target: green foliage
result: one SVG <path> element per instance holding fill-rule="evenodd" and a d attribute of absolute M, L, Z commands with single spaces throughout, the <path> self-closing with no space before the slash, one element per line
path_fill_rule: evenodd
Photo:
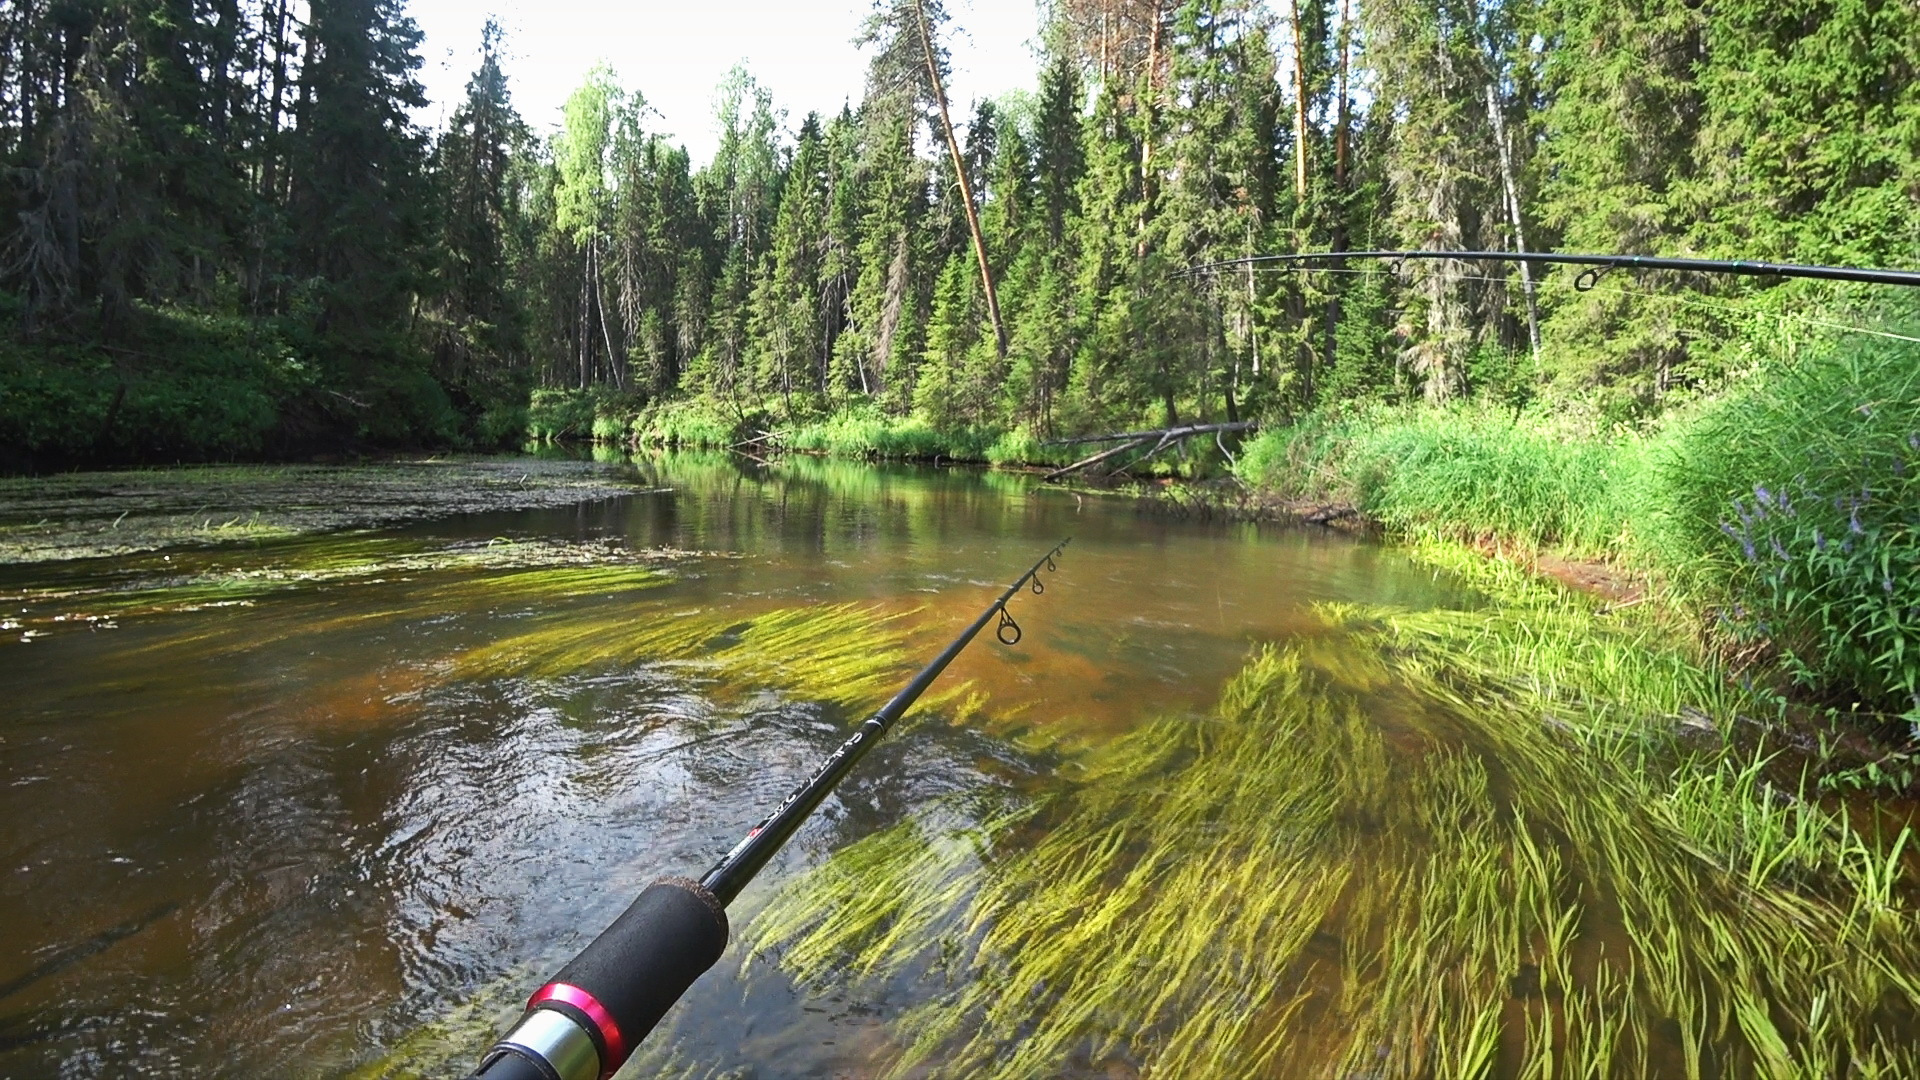
<path fill-rule="evenodd" d="M 644 411 L 631 425 L 632 438 L 641 445 L 693 449 L 718 449 L 728 447 L 752 434 L 740 431 L 740 420 L 737 414 L 729 414 L 714 403 L 699 399 L 661 402 Z"/>
<path fill-rule="evenodd" d="M 130 346 L 107 348 L 80 343 L 53 345 L 0 337 L 0 453 L 85 460 L 135 457 L 200 459 L 261 453 L 288 407 L 318 384 L 319 373 L 282 340 L 241 319 L 213 319 L 176 310 L 137 314 L 138 330 Z"/>
<path fill-rule="evenodd" d="M 1398 531 L 1467 540 L 1498 539 L 1604 555 L 1632 542 L 1648 472 L 1646 441 L 1625 432 L 1606 440 L 1579 433 L 1544 416 L 1522 416 L 1486 408 L 1431 409 L 1377 406 L 1356 411 L 1315 415 L 1291 427 L 1267 430 L 1249 442 L 1236 469 L 1244 480 L 1297 496 L 1338 498 Z"/>
<path fill-rule="evenodd" d="M 1001 441 L 1002 433 L 996 430 L 968 428 L 940 429 L 922 416 L 890 417 L 878 410 L 844 410 L 819 423 L 806 425 L 793 432 L 786 442 L 792 449 L 844 457 L 928 461 L 940 458 L 968 461 L 987 461 L 990 449 Z"/>
<path fill-rule="evenodd" d="M 605 387 L 596 387 L 585 390 L 565 389 L 541 389 L 533 392 L 525 421 L 528 436 L 544 442 L 589 439 L 602 442 L 625 441 L 642 411 L 644 398 Z"/>
<path fill-rule="evenodd" d="M 48 405 L 39 428 L 104 428 L 117 391 L 85 352 L 138 349 L 142 311 L 250 321 L 255 337 L 283 342 L 314 372 L 313 393 L 293 403 L 269 392 L 277 418 L 262 436 L 239 434 L 261 410 L 250 398 L 213 423 L 233 438 L 173 430 L 174 414 L 113 411 L 113 425 L 151 424 L 125 440 L 89 442 L 96 454 L 253 452 L 323 443 L 502 442 L 534 386 L 701 399 L 736 415 L 777 397 L 788 423 L 850 405 L 923 421 L 958 449 L 1019 427 L 1047 436 L 1192 419 L 1289 418 L 1347 402 L 1466 397 L 1635 423 L 1716 392 L 1785 328 L 1857 318 L 1855 297 L 1830 287 L 1624 276 L 1582 293 L 1556 272 L 1525 297 L 1512 270 L 1459 261 L 1186 279 L 1168 275 L 1193 262 L 1265 252 L 1410 247 L 1645 251 L 1901 265 L 1915 256 L 1919 30 L 1900 0 L 1783 7 L 1765 3 L 1393 0 L 1375 4 L 1165 0 L 1124 16 L 1097 4 L 1053 5 L 1035 88 L 977 104 L 956 136 L 974 207 L 966 207 L 946 161 L 921 22 L 943 72 L 948 17 L 939 3 L 883 0 L 861 27 L 870 67 L 862 100 L 789 130 L 769 91 L 738 68 L 716 93 L 717 155 L 701 165 L 649 127 L 646 101 L 602 64 L 587 72 L 553 138 L 537 137 L 513 110 L 498 25 L 483 30 L 479 66 L 439 134 L 420 131 L 419 33 L 397 0 L 317 0 L 299 21 L 270 4 L 233 10 L 131 0 L 87 8 L 84 33 L 62 5 L 27 5 L 0 25 L 0 196 L 0 286 L 13 300 L 18 351 L 49 370 L 13 378 Z M 995 278 L 1007 349 L 990 326 L 980 262 Z M 985 250 L 977 260 L 965 221 L 975 210 Z"/>
<path fill-rule="evenodd" d="M 1920 347 L 1910 342 L 1853 336 L 1831 344 L 1814 355 L 1778 363 L 1700 411 L 1680 432 L 1661 469 L 1671 570 L 1731 607 L 1728 616 L 1739 629 L 1777 644 L 1800 679 L 1817 686 L 1863 694 L 1867 702 L 1920 719 Z"/>
<path fill-rule="evenodd" d="M 1596 434 L 1545 414 L 1515 414 L 1484 408 L 1433 409 L 1382 406 L 1312 414 L 1291 427 L 1269 429 L 1248 443 L 1236 467 L 1242 479 L 1294 497 L 1345 499 L 1365 514 L 1407 534 L 1562 548 L 1578 554 L 1623 559 L 1654 573 L 1717 616 L 1734 634 L 1773 645 L 1798 680 L 1835 697 L 1920 719 L 1920 416 L 1920 363 L 1909 340 L 1851 334 L 1775 363 L 1650 435 L 1619 428 Z"/>

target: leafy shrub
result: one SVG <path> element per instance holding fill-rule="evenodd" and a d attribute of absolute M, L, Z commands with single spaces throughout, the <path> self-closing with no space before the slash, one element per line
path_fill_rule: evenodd
<path fill-rule="evenodd" d="M 481 411 L 473 422 L 473 438 L 481 448 L 504 448 L 517 446 L 529 436 L 529 410 L 526 405 L 494 404 Z"/>
<path fill-rule="evenodd" d="M 593 439 L 599 441 L 617 441 L 625 439 L 635 418 L 641 414 L 645 399 L 636 395 L 605 387 L 595 387 L 584 390 L 568 388 L 543 388 L 532 391 L 527 414 L 527 430 L 530 437 L 540 440 Z"/>
<path fill-rule="evenodd" d="M 35 454 L 99 460 L 122 458 L 203 458 L 258 453 L 280 422 L 288 401 L 316 387 L 319 375 L 268 325 L 237 318 L 216 318 L 169 310 L 140 311 L 131 345 L 112 349 L 85 343 L 0 336 L 0 448 Z"/>
<path fill-rule="evenodd" d="M 718 406 L 700 399 L 660 402 L 637 417 L 631 427 L 632 439 L 645 445 L 703 449 L 715 449 L 727 447 L 747 436 L 734 434 L 741 421 L 721 413 Z"/>
<path fill-rule="evenodd" d="M 1814 357 L 1773 366 L 1704 410 L 1685 427 L 1661 462 L 1668 544 L 1675 573 L 1727 604 L 1736 627 L 1779 645 L 1795 675 L 1808 684 L 1858 689 L 1869 702 L 1920 717 L 1920 475 L 1920 348 L 1908 342 L 1853 336 Z"/>
<path fill-rule="evenodd" d="M 892 417 L 876 408 L 856 407 L 841 411 L 823 421 L 801 427 L 790 435 L 787 443 L 794 449 L 843 457 L 918 460 L 940 458 L 969 461 L 988 461 L 989 450 L 1005 435 L 999 429 L 967 427 L 941 431 L 922 416 Z"/>

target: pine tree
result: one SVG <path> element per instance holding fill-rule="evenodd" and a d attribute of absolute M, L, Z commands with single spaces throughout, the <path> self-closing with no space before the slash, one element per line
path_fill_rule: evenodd
<path fill-rule="evenodd" d="M 525 366 L 527 324 L 524 299 L 513 277 L 513 245 L 525 226 L 515 172 L 515 155 L 525 154 L 530 135 L 512 105 L 500 59 L 502 31 L 492 19 L 483 28 L 480 64 L 466 86 L 466 97 L 433 149 L 432 170 L 440 225 L 431 339 L 436 377 L 468 409 L 526 391 L 519 378 Z"/>
<path fill-rule="evenodd" d="M 291 159 L 290 215 L 293 229 L 293 271 L 303 282 L 294 310 L 311 316 L 311 330 L 323 344 L 320 354 L 351 387 L 381 383 L 405 405 L 398 413 L 351 394 L 336 399 L 355 411 L 363 431 L 397 435 L 394 425 L 425 423 L 417 409 L 433 409 L 432 394 L 409 369 L 414 360 L 401 341 L 412 296 L 422 282 L 427 218 L 423 172 L 426 142 L 409 117 L 425 101 L 416 77 L 420 34 L 397 0 L 315 0 L 307 28 L 308 54 L 302 69 Z"/>

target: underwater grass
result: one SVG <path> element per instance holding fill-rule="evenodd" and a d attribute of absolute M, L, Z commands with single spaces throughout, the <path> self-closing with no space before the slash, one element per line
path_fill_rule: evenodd
<path fill-rule="evenodd" d="M 376 1058 L 340 1073 L 339 1080 L 423 1080 L 462 1075 L 478 1063 L 479 1056 L 520 1017 L 528 987 L 537 985 L 542 972 L 531 965 L 521 965 L 481 987 L 477 992 L 435 1020 L 415 1027 Z"/>
<path fill-rule="evenodd" d="M 1762 769 L 1732 750 L 1693 752 L 1657 734 L 1687 708 L 1727 726 L 1746 703 L 1714 694 L 1711 673 L 1669 689 L 1668 671 L 1618 668 L 1624 657 L 1659 648 L 1575 610 L 1556 623 L 1514 615 L 1324 608 L 1327 634 L 1260 650 L 1207 718 L 1168 717 L 1080 755 L 1062 792 L 936 830 L 911 822 L 858 842 L 785 890 L 748 932 L 757 950 L 807 980 L 869 986 L 933 971 L 946 977 L 931 999 L 900 1016 L 894 1075 L 1017 1077 L 1122 1069 L 1145 1075 L 1893 1076 L 1919 1071 L 1920 939 L 1895 840 L 1861 836 L 1841 817 L 1761 781 Z"/>
<path fill-rule="evenodd" d="M 672 663 L 703 673 L 724 687 L 780 690 L 802 698 L 854 707 L 878 703 L 894 688 L 909 661 L 907 613 L 890 613 L 860 603 L 779 609 L 751 616 L 727 612 L 616 614 L 569 618 L 468 651 L 454 660 L 451 674 L 465 678 L 512 676 L 553 678 L 592 668 L 643 663 Z"/>
<path fill-rule="evenodd" d="M 4 627 L 38 637 L 62 628 L 108 626 L 121 619 L 251 605 L 266 597 L 354 586 L 410 584 L 404 610 L 427 614 L 618 593 L 660 585 L 670 580 L 664 564 L 690 557 L 693 553 L 547 541 L 506 541 L 440 546 L 376 535 L 348 534 L 215 554 L 145 559 L 114 578 L 85 577 L 85 584 L 46 584 L 0 591 L 0 603 L 13 610 Z"/>

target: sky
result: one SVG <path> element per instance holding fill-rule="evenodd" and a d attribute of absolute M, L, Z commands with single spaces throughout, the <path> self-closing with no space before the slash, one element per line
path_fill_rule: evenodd
<path fill-rule="evenodd" d="M 436 127 L 457 107 L 476 62 L 481 29 L 489 14 L 497 17 L 506 31 L 507 74 L 518 112 L 540 132 L 558 127 L 563 103 L 597 60 L 610 63 L 624 88 L 640 91 L 656 114 L 649 125 L 687 147 L 696 166 L 710 160 L 718 141 L 713 118 L 714 90 L 733 65 L 742 62 L 786 113 L 785 129 L 795 130 L 807 112 L 836 113 L 844 102 L 858 103 L 867 61 L 851 42 L 871 6 L 870 0 L 630 0 L 626 3 L 574 0 L 409 0 L 407 9 L 423 32 L 421 77 L 431 103 L 419 119 Z M 1033 87 L 1037 79 L 1038 5 L 1035 0 L 947 0 L 947 40 L 953 72 L 948 91 L 956 122 L 964 123 L 973 100 Z"/>

